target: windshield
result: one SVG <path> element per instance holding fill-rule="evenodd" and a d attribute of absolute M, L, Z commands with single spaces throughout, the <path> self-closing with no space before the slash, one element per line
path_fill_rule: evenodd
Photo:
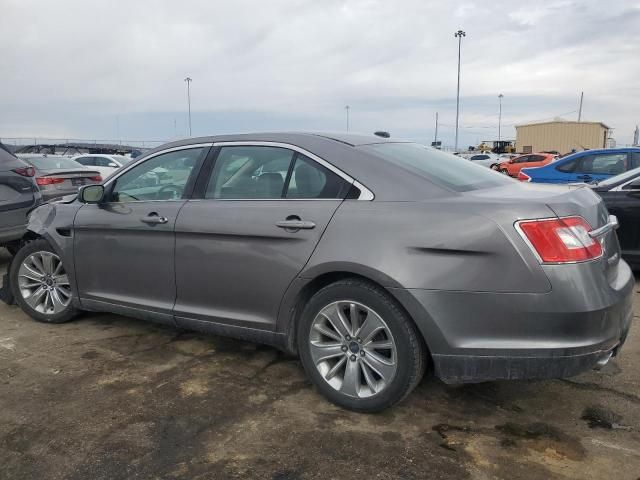
<path fill-rule="evenodd" d="M 618 183 L 621 183 L 625 181 L 633 178 L 636 176 L 640 175 L 640 167 L 633 169 L 621 174 L 610 177 L 604 180 L 596 183 L 599 186 L 603 186 L 605 187 L 614 185 Z"/>
<path fill-rule="evenodd" d="M 43 170 L 66 169 L 84 169 L 83 165 L 69 158 L 59 157 L 31 157 L 26 159 L 26 161 L 38 169 Z"/>
<path fill-rule="evenodd" d="M 379 157 L 425 178 L 438 185 L 460 192 L 495 187 L 512 183 L 514 180 L 506 176 L 464 159 L 432 148 L 414 143 L 381 143 L 360 146 L 359 149 Z"/>

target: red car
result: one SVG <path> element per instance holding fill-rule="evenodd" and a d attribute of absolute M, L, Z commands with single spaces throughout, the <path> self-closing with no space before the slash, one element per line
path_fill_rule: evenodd
<path fill-rule="evenodd" d="M 493 167 L 496 170 L 513 177 L 517 177 L 521 169 L 525 168 L 540 167 L 549 164 L 556 158 L 556 154 L 542 153 L 536 153 L 532 154 L 525 154 L 503 162 Z"/>

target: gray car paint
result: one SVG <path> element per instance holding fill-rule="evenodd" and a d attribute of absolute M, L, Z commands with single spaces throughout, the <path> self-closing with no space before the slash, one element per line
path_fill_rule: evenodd
<path fill-rule="evenodd" d="M 510 180 L 501 187 L 455 193 L 358 150 L 357 145 L 390 141 L 370 136 L 298 134 L 224 135 L 187 140 L 160 147 L 135 162 L 168 148 L 199 143 L 230 141 L 270 141 L 287 143 L 309 150 L 357 180 L 376 195 L 373 201 L 345 200 L 335 209 L 335 201 L 311 211 L 287 201 L 267 215 L 250 207 L 234 209 L 236 202 L 196 201 L 178 202 L 186 214 L 174 206 L 177 250 L 167 243 L 168 231 L 132 229 L 140 238 L 129 232 L 128 219 L 149 212 L 131 210 L 127 216 L 95 217 L 102 206 L 60 203 L 35 210 L 29 229 L 50 241 L 68 265 L 75 265 L 79 284 L 72 283 L 77 304 L 86 309 L 113 311 L 165 323 L 177 316 L 179 324 L 201 330 L 257 340 L 294 350 L 292 339 L 301 302 L 325 279 L 357 274 L 378 283 L 399 301 L 417 324 L 433 358 L 436 374 L 446 381 L 475 381 L 499 378 L 533 378 L 571 375 L 590 367 L 623 343 L 630 325 L 633 275 L 620 256 L 614 232 L 604 239 L 605 255 L 599 260 L 566 265 L 541 265 L 514 227 L 517 220 L 581 214 L 595 229 L 606 223 L 607 213 L 599 198 L 586 188 L 526 185 Z M 310 239 L 306 230 L 285 235 L 271 222 L 292 212 L 327 226 L 323 235 L 319 227 Z M 69 238 L 60 235 L 76 215 L 77 225 L 93 222 L 93 228 L 111 228 L 103 240 L 76 229 L 74 253 Z M 109 261 L 86 264 L 97 250 L 110 252 Z M 116 293 L 98 300 L 94 292 L 99 288 Z M 176 259 L 175 282 L 169 273 L 174 253 Z M 237 224 L 230 220 L 233 210 L 239 215 Z M 165 262 L 163 268 L 152 266 L 155 261 Z M 175 312 L 168 307 L 176 300 Z M 219 297 L 210 293 L 218 287 Z"/>

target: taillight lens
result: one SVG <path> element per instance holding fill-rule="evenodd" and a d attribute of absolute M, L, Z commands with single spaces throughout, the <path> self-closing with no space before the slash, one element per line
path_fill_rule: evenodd
<path fill-rule="evenodd" d="M 521 171 L 518 174 L 517 179 L 521 181 L 528 182 L 530 182 L 532 178 L 525 173 Z"/>
<path fill-rule="evenodd" d="M 35 175 L 35 171 L 34 167 L 20 167 L 22 168 L 17 168 L 12 170 L 13 172 L 25 177 L 34 177 Z"/>
<path fill-rule="evenodd" d="M 100 182 L 102 181 L 102 179 L 101 175 L 95 175 L 97 176 L 92 176 L 88 178 L 93 181 Z"/>
<path fill-rule="evenodd" d="M 62 183 L 66 180 L 64 178 L 52 177 L 39 177 L 37 178 L 36 179 L 36 183 L 40 186 L 56 184 Z"/>
<path fill-rule="evenodd" d="M 603 252 L 601 243 L 588 234 L 593 228 L 581 217 L 576 216 L 554 219 L 549 219 L 526 221 L 521 221 L 516 224 L 519 230 L 535 251 L 542 263 L 570 263 L 590 260 L 600 257 Z"/>

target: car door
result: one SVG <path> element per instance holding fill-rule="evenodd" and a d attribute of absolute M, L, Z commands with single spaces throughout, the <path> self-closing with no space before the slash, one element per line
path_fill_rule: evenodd
<path fill-rule="evenodd" d="M 594 153 L 583 156 L 572 173 L 575 181 L 588 183 L 594 181 L 603 180 L 610 177 L 624 172 L 629 169 L 629 162 L 628 153 L 624 152 L 608 152 L 604 153 Z"/>
<path fill-rule="evenodd" d="M 177 298 L 174 312 L 178 325 L 202 329 L 205 321 L 241 327 L 271 331 L 275 329 L 280 302 L 287 288 L 307 262 L 331 218 L 351 187 L 351 180 L 320 159 L 293 146 L 242 144 L 220 144 L 210 175 L 197 186 L 197 193 L 201 198 L 187 201 L 176 222 L 176 268 Z"/>
<path fill-rule="evenodd" d="M 105 185 L 105 201 L 99 204 L 86 204 L 79 209 L 74 222 L 74 260 L 79 296 L 83 306 L 90 308 L 97 305 L 100 309 L 113 310 L 112 306 L 118 306 L 118 312 L 134 315 L 144 312 L 148 319 L 173 324 L 172 311 L 175 299 L 175 280 L 174 257 L 175 239 L 174 228 L 176 219 L 187 198 L 191 194 L 197 173 L 210 145 L 199 145 L 160 152 L 126 170 Z"/>

